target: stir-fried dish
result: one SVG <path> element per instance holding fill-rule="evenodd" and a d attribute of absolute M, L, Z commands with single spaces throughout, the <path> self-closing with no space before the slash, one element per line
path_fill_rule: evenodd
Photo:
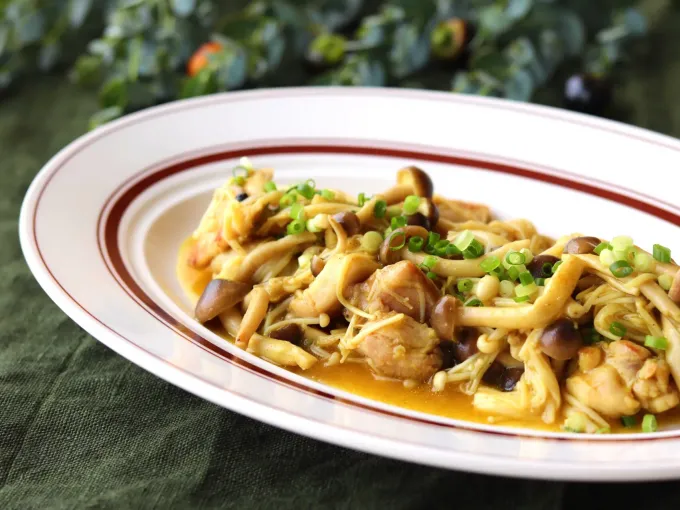
<path fill-rule="evenodd" d="M 678 405 L 680 373 L 680 274 L 668 248 L 655 244 L 650 254 L 625 235 L 608 240 L 574 233 L 555 240 L 540 234 L 527 219 L 496 221 L 488 207 L 446 198 L 435 193 L 430 177 L 416 166 L 398 170 L 395 184 L 381 193 L 352 195 L 336 189 L 318 189 L 313 180 L 285 186 L 274 183 L 272 169 L 256 169 L 245 157 L 227 184 L 217 190 L 196 231 L 180 253 L 180 273 L 196 294 L 195 318 L 202 323 L 217 324 L 238 346 L 273 363 L 346 388 L 397 387 L 402 393 L 391 402 L 428 401 L 436 412 L 451 401 L 494 423 L 519 422 L 527 426 L 586 433 L 604 433 L 617 430 L 653 432 Z M 359 376 L 362 384 L 342 384 Z M 380 396 L 380 391 L 366 390 L 363 394 Z"/>

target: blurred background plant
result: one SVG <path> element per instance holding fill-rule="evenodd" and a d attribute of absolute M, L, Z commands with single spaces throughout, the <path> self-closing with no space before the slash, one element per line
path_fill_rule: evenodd
<path fill-rule="evenodd" d="M 631 56 L 632 42 L 644 36 L 648 22 L 632 0 L 262 0 L 247 2 L 205 0 L 0 0 L 0 94 L 10 92 L 13 85 L 49 72 L 69 69 L 72 79 L 84 86 L 98 87 L 101 110 L 92 114 L 92 127 L 138 109 L 176 99 L 236 89 L 292 85 L 384 86 L 432 89 L 529 101 L 548 83 L 558 81 L 566 108 L 597 114 L 606 114 L 618 66 Z"/>

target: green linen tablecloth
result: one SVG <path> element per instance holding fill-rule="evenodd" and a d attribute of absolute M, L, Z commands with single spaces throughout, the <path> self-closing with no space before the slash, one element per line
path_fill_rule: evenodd
<path fill-rule="evenodd" d="M 18 94 L 0 101 L 0 509 L 123 508 L 297 508 L 387 508 L 392 509 L 449 508 L 588 508 L 597 501 L 606 508 L 677 508 L 680 503 L 680 484 L 671 482 L 651 485 L 575 484 L 504 479 L 429 468 L 343 449 L 273 428 L 205 402 L 147 373 L 94 340 L 71 321 L 44 294 L 24 264 L 17 237 L 17 219 L 22 198 L 36 172 L 51 155 L 85 131 L 87 117 L 96 107 L 93 95 L 69 85 L 65 79 L 52 77 L 26 85 Z M 665 17 L 651 36 L 647 55 L 628 68 L 616 92 L 621 117 L 628 122 L 680 137 L 680 104 L 676 98 L 680 82 L 680 12 Z"/>

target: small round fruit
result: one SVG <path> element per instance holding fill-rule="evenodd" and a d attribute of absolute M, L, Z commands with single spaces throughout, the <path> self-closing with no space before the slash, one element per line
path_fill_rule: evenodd
<path fill-rule="evenodd" d="M 592 114 L 601 114 L 610 103 L 612 94 L 611 87 L 607 80 L 588 74 L 575 74 L 568 78 L 565 83 L 564 94 L 564 101 L 565 105 L 568 109 L 580 112 Z"/>
<path fill-rule="evenodd" d="M 199 73 L 208 63 L 208 55 L 220 52 L 222 49 L 222 45 L 215 42 L 208 42 L 199 47 L 197 51 L 193 54 L 188 63 L 187 68 L 187 74 L 192 77 Z"/>

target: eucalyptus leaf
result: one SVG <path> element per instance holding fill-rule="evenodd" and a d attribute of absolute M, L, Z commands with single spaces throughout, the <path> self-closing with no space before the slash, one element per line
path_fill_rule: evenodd
<path fill-rule="evenodd" d="M 171 7 L 173 11 L 177 16 L 182 17 L 186 17 L 190 15 L 194 10 L 196 6 L 196 0 L 170 0 Z"/>
<path fill-rule="evenodd" d="M 420 69 L 426 65 L 428 61 L 430 53 L 429 31 L 425 30 L 423 34 L 417 27 L 412 24 L 403 24 L 396 29 L 395 33 L 393 46 L 390 52 L 391 72 L 397 78 L 402 78 Z"/>
<path fill-rule="evenodd" d="M 9 38 L 9 33 L 10 31 L 8 25 L 0 22 L 0 58 L 4 53 L 8 46 Z"/>
<path fill-rule="evenodd" d="M 25 45 L 37 42 L 43 36 L 45 23 L 44 17 L 40 11 L 34 11 L 23 17 L 16 23 L 16 35 L 20 44 Z"/>
<path fill-rule="evenodd" d="M 117 106 L 113 106 L 99 111 L 93 115 L 91 117 L 89 121 L 89 129 L 92 130 L 115 119 L 120 117 L 123 113 L 123 109 Z"/>
<path fill-rule="evenodd" d="M 513 20 L 517 20 L 522 18 L 527 15 L 533 6 L 534 0 L 508 0 L 505 10 L 506 15 Z"/>
<path fill-rule="evenodd" d="M 507 70 L 509 63 L 505 55 L 497 50 L 490 48 L 478 52 L 471 58 L 470 67 L 475 71 L 480 71 L 493 76 L 502 76 Z"/>
<path fill-rule="evenodd" d="M 638 36 L 644 35 L 647 31 L 647 20 L 643 14 L 638 10 L 633 8 L 629 8 L 624 11 L 623 17 L 625 26 L 631 35 Z"/>
<path fill-rule="evenodd" d="M 68 15 L 70 26 L 73 28 L 77 28 L 82 25 L 91 9 L 92 5 L 92 0 L 69 0 L 68 5 Z"/>
<path fill-rule="evenodd" d="M 100 104 L 106 108 L 114 106 L 124 109 L 127 105 L 127 92 L 126 87 L 127 85 L 124 78 L 120 76 L 114 76 L 105 82 L 100 91 L 99 100 L 100 98 Z"/>
<path fill-rule="evenodd" d="M 99 57 L 91 55 L 83 55 L 77 59 L 73 70 L 72 77 L 76 82 L 85 85 L 92 85 L 98 82 L 101 78 L 102 64 L 102 59 Z"/>
<path fill-rule="evenodd" d="M 61 54 L 61 45 L 57 40 L 46 44 L 41 47 L 38 57 L 38 67 L 41 71 L 46 72 L 52 70 L 58 61 Z"/>
<path fill-rule="evenodd" d="M 513 19 L 508 14 L 506 10 L 500 5 L 495 4 L 480 9 L 479 16 L 480 31 L 484 34 L 493 37 L 495 37 L 507 30 L 512 25 Z"/>
<path fill-rule="evenodd" d="M 538 44 L 541 57 L 542 67 L 542 72 L 538 73 L 534 73 L 538 83 L 541 84 L 548 80 L 565 57 L 564 44 L 555 30 L 547 29 L 540 32 Z"/>
<path fill-rule="evenodd" d="M 569 56 L 575 56 L 581 53 L 585 44 L 586 38 L 586 32 L 584 24 L 580 17 L 572 11 L 564 9 L 561 13 L 559 20 L 558 30 L 562 40 L 565 53 Z"/>
<path fill-rule="evenodd" d="M 535 85 L 534 80 L 529 72 L 523 69 L 517 69 L 507 79 L 504 84 L 504 97 L 514 100 L 525 102 L 530 100 L 533 94 Z"/>

